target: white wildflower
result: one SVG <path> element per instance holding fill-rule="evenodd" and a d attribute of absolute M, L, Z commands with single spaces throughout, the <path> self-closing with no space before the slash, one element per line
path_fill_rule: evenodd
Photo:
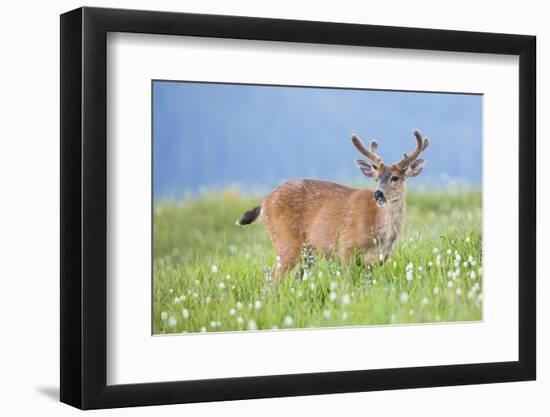
<path fill-rule="evenodd" d="M 222 282 L 221 281 L 218 285 L 219 289 L 223 289 L 222 290 L 226 288 L 224 283 Z"/>
<path fill-rule="evenodd" d="M 210 295 L 209 297 L 208 295 L 205 299 L 206 304 L 207 303 L 210 303 L 211 299 Z"/>
<path fill-rule="evenodd" d="M 407 292 L 402 292 L 400 295 L 400 299 L 401 303 L 407 303 L 409 296 Z"/>
<path fill-rule="evenodd" d="M 431 267 L 429 268 L 433 267 L 433 262 L 429 261 L 428 263 L 428 267 Z"/>
<path fill-rule="evenodd" d="M 257 330 L 257 326 L 256 322 L 252 319 L 249 319 L 248 322 L 247 329 L 250 330 Z"/>
<path fill-rule="evenodd" d="M 256 300 L 254 306 L 256 310 L 259 310 L 262 306 L 261 302 L 258 300 Z"/>
<path fill-rule="evenodd" d="M 439 253 L 439 249 L 438 247 L 434 247 L 432 251 L 434 254 L 438 254 Z"/>
<path fill-rule="evenodd" d="M 440 266 L 439 265 L 441 264 L 441 258 L 439 254 L 436 256 L 436 265 Z"/>
<path fill-rule="evenodd" d="M 212 273 L 217 273 L 218 271 L 218 267 L 216 265 L 212 265 L 211 269 Z"/>
<path fill-rule="evenodd" d="M 168 316 L 168 313 L 163 311 L 162 313 L 161 311 L 161 319 L 163 320 L 167 320 Z"/>
<path fill-rule="evenodd" d="M 348 294 L 344 294 L 342 297 L 342 302 L 344 305 L 348 305 L 350 303 L 350 299 L 351 300 L 349 295 Z"/>
<path fill-rule="evenodd" d="M 434 295 L 438 295 L 440 291 L 439 287 L 434 287 L 433 291 Z"/>
<path fill-rule="evenodd" d="M 234 316 L 236 313 L 236 312 L 235 308 L 231 308 L 229 311 L 230 316 Z"/>
<path fill-rule="evenodd" d="M 334 292 L 330 292 L 329 297 L 330 300 L 332 301 L 336 301 L 337 297 L 337 294 Z"/>
<path fill-rule="evenodd" d="M 314 282 L 311 282 L 310 287 L 311 290 L 315 290 L 316 286 Z"/>
<path fill-rule="evenodd" d="M 406 280 L 410 282 L 411 281 L 413 280 L 413 274 L 412 270 L 407 270 L 406 275 Z"/>
<path fill-rule="evenodd" d="M 456 288 L 456 291 L 455 292 L 457 296 L 459 296 L 463 293 L 462 292 L 461 288 Z"/>
<path fill-rule="evenodd" d="M 243 306 L 241 302 L 237 302 L 236 305 L 236 307 L 238 310 L 242 309 Z"/>
<path fill-rule="evenodd" d="M 465 242 L 468 243 L 470 242 L 470 238 L 468 235 L 465 239 Z"/>
<path fill-rule="evenodd" d="M 413 262 L 412 264 L 411 262 L 407 264 L 406 268 L 407 272 L 408 270 L 412 270 L 414 267 Z"/>
<path fill-rule="evenodd" d="M 448 254 L 446 255 L 451 255 L 452 253 L 451 249 L 447 249 L 446 253 Z"/>
<path fill-rule="evenodd" d="M 204 326 L 202 326 L 200 330 L 201 333 L 206 333 L 207 331 L 206 327 Z"/>
<path fill-rule="evenodd" d="M 382 261 L 384 260 L 384 256 L 381 252 L 379 255 L 379 260 Z"/>
<path fill-rule="evenodd" d="M 182 315 L 185 320 L 188 320 L 189 316 L 189 311 L 185 308 L 181 310 L 182 314 Z"/>
<path fill-rule="evenodd" d="M 210 323 L 210 327 L 215 328 L 217 327 L 217 322 L 215 321 L 211 321 Z"/>
<path fill-rule="evenodd" d="M 307 271 L 303 271 L 302 279 L 303 281 L 307 281 L 308 277 L 308 275 Z"/>
<path fill-rule="evenodd" d="M 448 281 L 448 288 L 452 288 L 454 286 L 454 282 L 452 281 Z"/>
<path fill-rule="evenodd" d="M 427 297 L 423 297 L 421 301 L 422 305 L 426 305 L 430 302 L 429 301 Z"/>
<path fill-rule="evenodd" d="M 228 273 L 225 278 L 226 280 L 230 280 L 231 278 L 231 277 Z"/>
<path fill-rule="evenodd" d="M 240 316 L 237 317 L 237 322 L 238 324 L 242 324 L 243 322 L 243 318 Z"/>
<path fill-rule="evenodd" d="M 324 310 L 323 312 L 323 316 L 325 319 L 329 319 L 331 315 L 331 311 L 329 310 Z"/>
<path fill-rule="evenodd" d="M 338 284 L 336 283 L 337 282 L 331 281 L 329 285 L 330 290 L 335 290 L 337 288 Z"/>
<path fill-rule="evenodd" d="M 470 273 L 470 279 L 474 280 L 476 277 L 476 275 L 474 271 L 472 270 Z"/>
<path fill-rule="evenodd" d="M 336 272 L 336 276 L 340 277 L 341 275 L 341 273 L 338 269 Z"/>
<path fill-rule="evenodd" d="M 294 323 L 294 321 L 292 317 L 290 316 L 285 316 L 285 317 L 283 321 L 285 327 L 292 327 Z"/>

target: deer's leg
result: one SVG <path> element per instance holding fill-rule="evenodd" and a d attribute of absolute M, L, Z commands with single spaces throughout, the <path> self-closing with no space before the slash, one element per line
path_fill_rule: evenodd
<path fill-rule="evenodd" d="M 276 250 L 277 256 L 275 265 L 273 269 L 272 276 L 273 281 L 278 282 L 282 281 L 286 273 L 293 269 L 295 265 L 299 262 L 300 258 L 301 245 L 299 241 L 293 241 L 295 242 L 286 243 L 283 245 L 277 245 Z"/>

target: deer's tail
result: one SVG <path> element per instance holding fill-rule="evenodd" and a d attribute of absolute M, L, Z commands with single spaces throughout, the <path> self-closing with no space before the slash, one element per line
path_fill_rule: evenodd
<path fill-rule="evenodd" d="M 236 224 L 240 226 L 248 225 L 253 223 L 258 220 L 262 212 L 261 204 L 245 212 L 241 218 L 241 219 L 236 221 Z"/>

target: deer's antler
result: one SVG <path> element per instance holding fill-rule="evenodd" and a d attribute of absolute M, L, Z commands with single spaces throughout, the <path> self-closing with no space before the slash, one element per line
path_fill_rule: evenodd
<path fill-rule="evenodd" d="M 429 144 L 428 139 L 423 137 L 419 130 L 414 130 L 413 134 L 414 134 L 416 141 L 416 147 L 414 151 L 410 155 L 404 154 L 404 158 L 395 164 L 399 169 L 403 169 L 407 167 L 410 163 L 417 159 L 421 152 L 425 150 Z"/>
<path fill-rule="evenodd" d="M 370 150 L 365 147 L 362 142 L 357 135 L 353 134 L 352 137 L 352 141 L 357 150 L 372 161 L 378 164 L 382 164 L 383 162 L 381 158 L 375 153 L 378 147 L 378 143 L 376 140 L 372 140 L 370 144 Z"/>

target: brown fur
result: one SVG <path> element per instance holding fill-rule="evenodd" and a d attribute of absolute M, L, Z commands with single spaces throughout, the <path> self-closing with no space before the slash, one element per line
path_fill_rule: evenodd
<path fill-rule="evenodd" d="M 405 208 L 404 197 L 395 203 L 388 203 L 382 208 L 377 207 L 373 195 L 373 189 L 355 189 L 327 181 L 305 179 L 289 181 L 272 191 L 262 203 L 262 213 L 277 254 L 277 263 L 273 272 L 273 280 L 279 280 L 298 263 L 303 247 L 329 255 L 338 254 L 346 263 L 356 250 L 362 253 L 365 263 L 373 264 L 381 260 L 386 260 L 392 253 L 405 221 Z"/>

